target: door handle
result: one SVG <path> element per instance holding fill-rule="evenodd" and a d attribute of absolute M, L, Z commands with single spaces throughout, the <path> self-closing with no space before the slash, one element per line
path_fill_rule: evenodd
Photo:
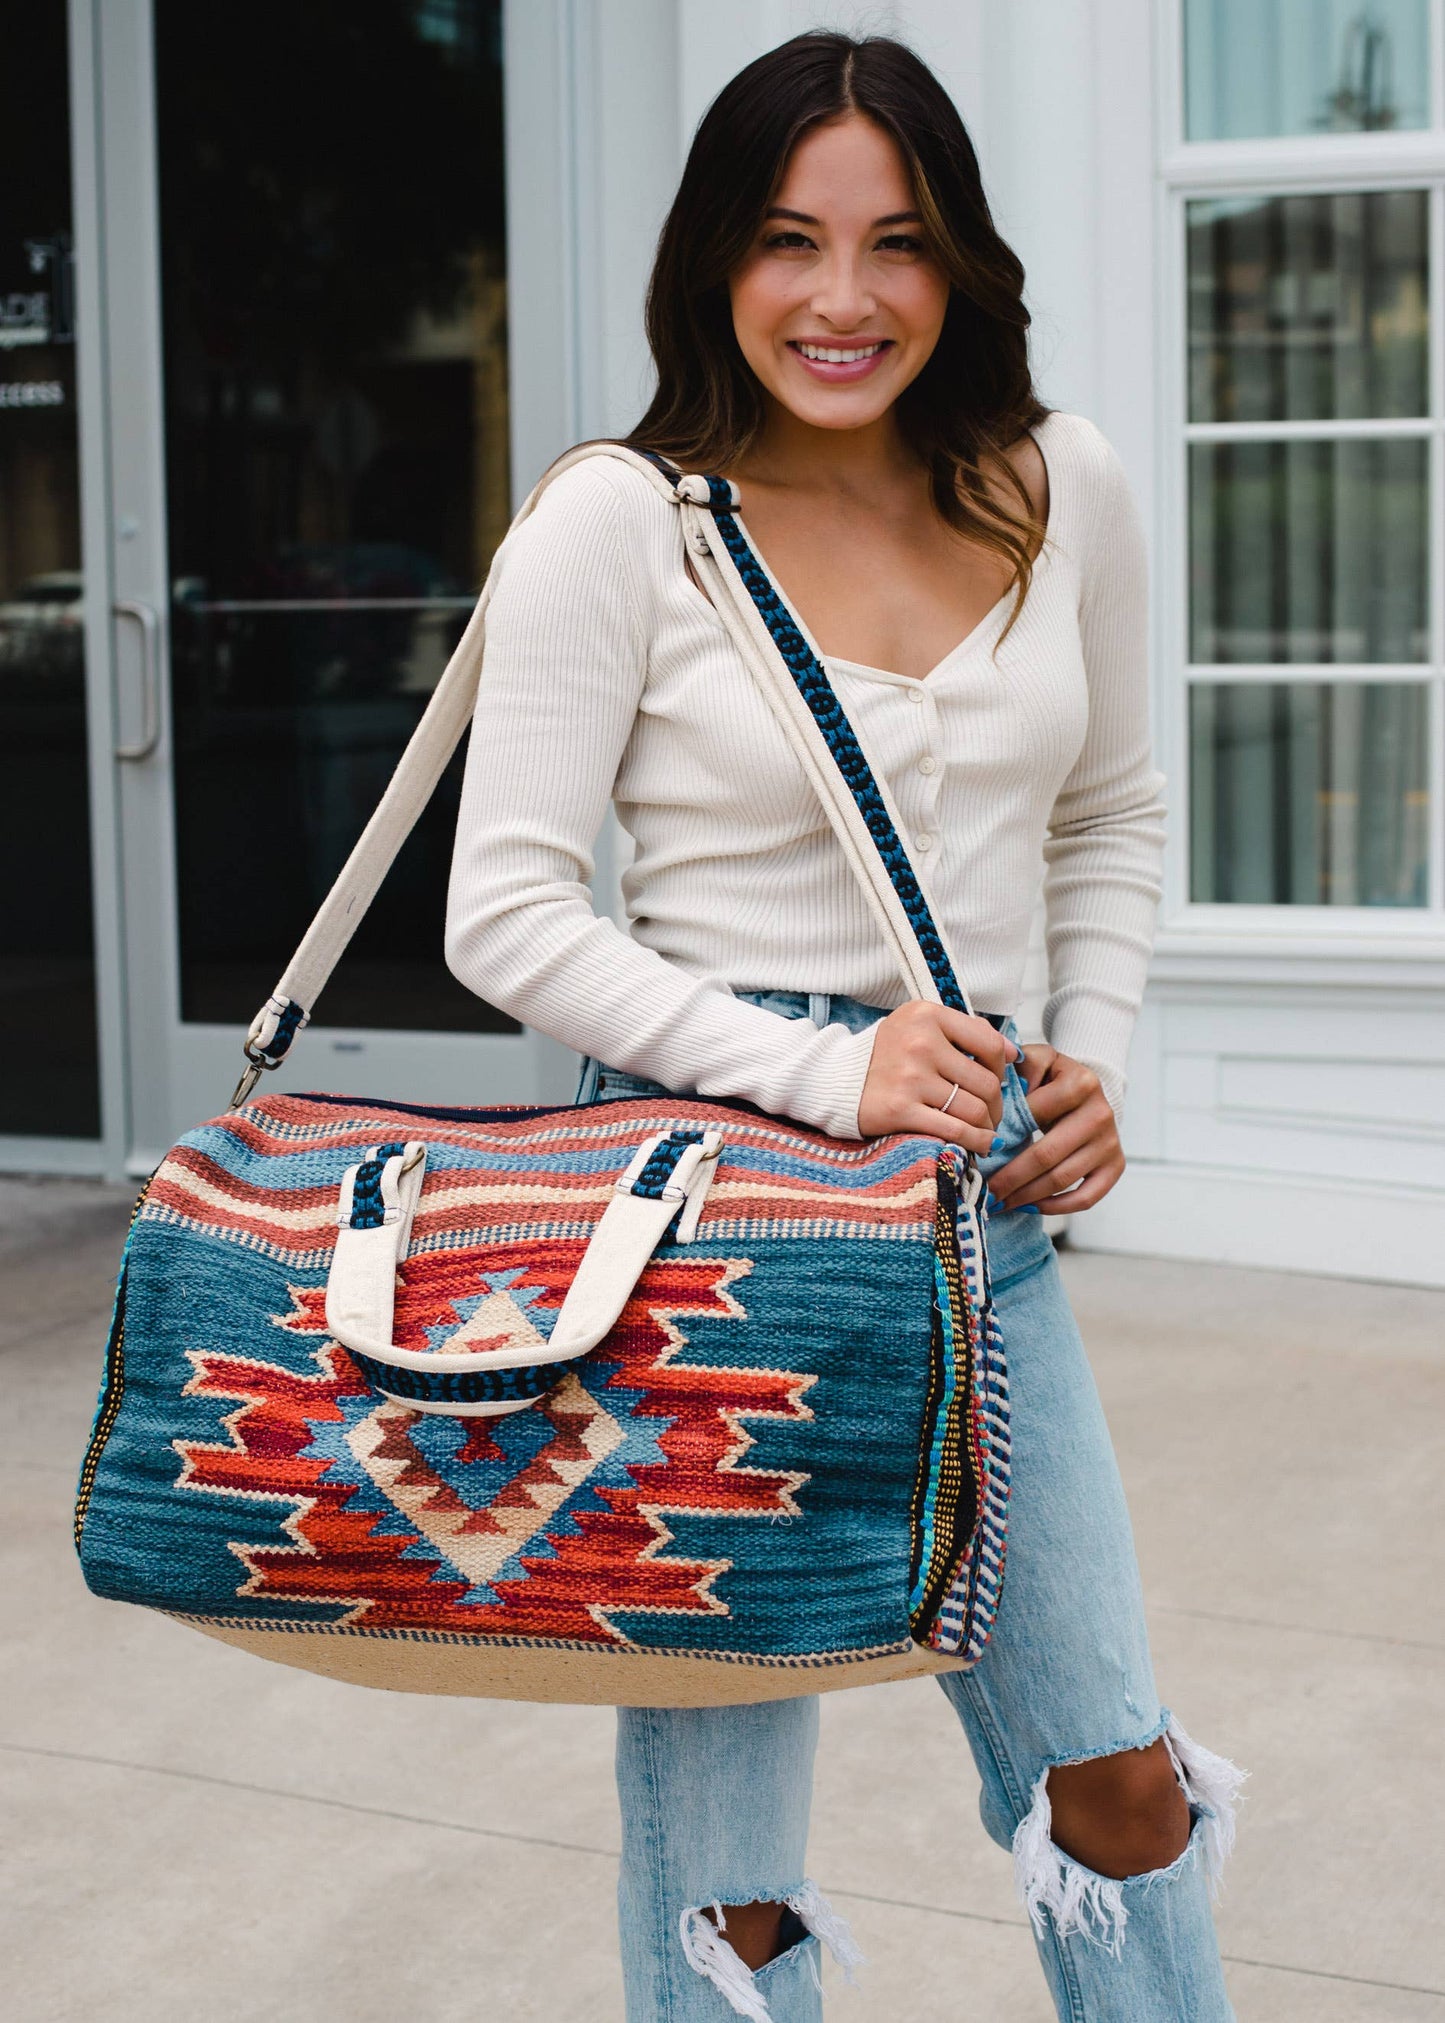
<path fill-rule="evenodd" d="M 161 734 L 160 653 L 160 624 L 157 612 L 148 603 L 127 599 L 116 601 L 112 608 L 115 616 L 133 619 L 140 627 L 142 646 L 142 719 L 141 734 L 138 741 L 116 745 L 116 758 L 127 761 L 142 761 L 156 750 Z"/>

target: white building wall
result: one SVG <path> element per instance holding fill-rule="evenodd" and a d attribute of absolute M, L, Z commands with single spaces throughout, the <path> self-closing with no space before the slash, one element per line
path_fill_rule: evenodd
<path fill-rule="evenodd" d="M 920 0 L 889 6 L 738 0 L 726 10 L 695 0 L 572 0 L 579 126 L 598 171 L 579 199 L 589 220 L 579 283 L 587 345 L 575 433 L 618 432 L 638 413 L 648 380 L 639 309 L 651 248 L 691 131 L 717 88 L 757 53 L 810 26 L 897 33 L 914 45 L 954 93 L 976 146 L 996 220 L 1025 263 L 1037 382 L 1046 402 L 1092 416 L 1120 451 L 1151 534 L 1157 723 L 1172 721 L 1178 672 L 1167 656 L 1176 628 L 1163 599 L 1181 589 L 1163 482 L 1173 410 L 1164 398 L 1179 328 L 1166 295 L 1178 285 L 1158 179 L 1160 123 L 1176 49 L 1162 0 Z M 1305 939 L 1292 927 L 1203 929 L 1166 907 L 1152 985 L 1135 1039 L 1125 1136 L 1132 1168 L 1112 1196 L 1073 1227 L 1079 1245 L 1434 1284 L 1445 1280 L 1445 950 L 1406 928 L 1353 946 L 1334 936 Z M 1044 989 L 1041 937 L 1036 934 L 1025 1015 L 1035 1014 Z M 615 854 L 599 867 L 598 893 L 617 905 Z M 1175 850 L 1184 833 L 1183 781 L 1173 780 Z"/>

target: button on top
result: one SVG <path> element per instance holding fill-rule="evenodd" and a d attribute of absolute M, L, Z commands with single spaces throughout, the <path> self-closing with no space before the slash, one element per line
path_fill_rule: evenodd
<path fill-rule="evenodd" d="M 916 704 L 921 704 L 924 700 L 921 683 L 916 682 L 911 685 L 909 692 L 911 701 Z"/>
<path fill-rule="evenodd" d="M 932 775 L 937 769 L 937 761 L 931 753 L 925 753 L 918 761 L 918 771 L 925 775 Z"/>

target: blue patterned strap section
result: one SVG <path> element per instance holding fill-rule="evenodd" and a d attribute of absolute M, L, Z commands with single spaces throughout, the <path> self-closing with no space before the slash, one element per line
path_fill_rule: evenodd
<path fill-rule="evenodd" d="M 386 1205 L 383 1198 L 383 1178 L 387 1160 L 405 1155 L 406 1147 L 402 1142 L 389 1142 L 374 1149 L 356 1168 L 352 1182 L 348 1226 L 354 1229 L 371 1229 L 383 1227 Z"/>
<path fill-rule="evenodd" d="M 745 535 L 735 512 L 740 502 L 736 488 L 725 478 L 682 474 L 659 457 L 648 458 L 673 481 L 678 498 L 709 509 L 730 560 L 846 786 L 881 861 L 943 1004 L 967 1013 L 973 1009 L 960 982 L 880 785 L 824 668 Z"/>
<path fill-rule="evenodd" d="M 551 1364 L 497 1369 L 476 1358 L 475 1367 L 464 1370 L 401 1368 L 352 1349 L 349 1354 L 364 1379 L 385 1396 L 419 1407 L 461 1417 L 486 1416 L 530 1405 L 553 1389 L 568 1366 Z"/>
<path fill-rule="evenodd" d="M 263 1070 L 273 1070 L 281 1065 L 298 1033 L 309 1021 L 309 1010 L 299 1001 L 278 993 L 271 996 L 254 1021 L 242 1046 L 246 1064 L 231 1099 L 230 1108 L 237 1109 L 249 1098 Z"/>
<path fill-rule="evenodd" d="M 630 1181 L 630 1190 L 633 1194 L 659 1200 L 668 1198 L 668 1187 L 673 1181 L 680 1161 L 689 1146 L 702 1143 L 704 1135 L 700 1129 L 676 1127 L 654 1143 L 640 1169 Z M 684 1189 L 673 1185 L 673 1197 L 680 1202 L 684 1197 Z"/>
<path fill-rule="evenodd" d="M 246 1043 L 247 1058 L 268 1067 L 276 1067 L 285 1056 L 297 1034 L 309 1022 L 309 1013 L 302 1005 L 289 998 L 272 996 L 260 1014 Z"/>

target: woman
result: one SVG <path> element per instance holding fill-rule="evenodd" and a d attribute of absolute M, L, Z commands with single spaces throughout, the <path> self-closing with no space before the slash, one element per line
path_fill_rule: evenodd
<path fill-rule="evenodd" d="M 617 459 L 591 458 L 561 476 L 502 551 L 458 835 L 447 936 L 451 966 L 477 992 L 587 1056 L 579 1102 L 670 1091 L 742 1098 L 844 1137 L 920 1131 L 967 1146 L 991 1177 L 993 1274 L 1011 1370 L 1015 1454 L 1008 1579 L 992 1642 L 974 1671 L 941 1675 L 980 1770 L 985 1827 L 1009 1847 L 1060 2016 L 1210 2022 L 1230 2016 L 1207 1899 L 1228 1839 L 1237 1772 L 1191 1743 L 1158 1702 L 1129 1527 L 1109 1439 L 1041 1218 L 1086 1210 L 1124 1171 L 1116 1118 L 1158 897 L 1162 809 L 1147 740 L 1143 537 L 1116 456 L 1090 422 L 1043 407 L 1031 390 L 1020 264 L 994 231 L 971 145 L 951 101 L 920 61 L 895 41 L 817 33 L 775 49 L 732 80 L 702 122 L 659 247 L 647 312 L 659 390 L 631 443 L 736 482 L 750 536 L 820 652 L 848 713 L 906 820 L 913 855 L 981 1016 L 901 999 L 902 987 L 808 782 L 687 560 L 675 508 Z M 847 1935 L 803 1875 L 817 1701 L 700 1710 L 621 1709 L 617 1766 L 625 1834 L 620 1895 L 628 2015 L 633 2021 L 818 2017 L 817 1936 L 847 1957 Z M 591 911 L 591 846 L 610 798 L 638 848 L 626 882 L 631 936 Z M 1051 975 L 1046 1043 L 1018 1046 L 1013 1020 L 1042 853 Z"/>

